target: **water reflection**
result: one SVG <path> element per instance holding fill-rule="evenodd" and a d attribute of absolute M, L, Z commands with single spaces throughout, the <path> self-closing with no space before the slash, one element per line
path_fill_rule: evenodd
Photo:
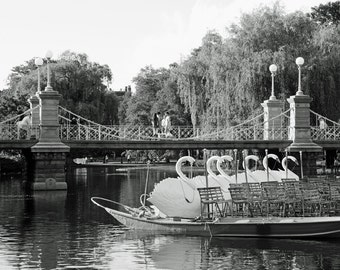
<path fill-rule="evenodd" d="M 124 233 L 122 241 L 125 245 L 134 243 L 142 252 L 146 264 L 157 269 L 249 269 L 339 269 L 340 265 L 337 256 L 340 250 L 339 242 L 329 242 L 319 241 L 266 239 L 217 238 L 188 237 L 168 235 L 144 235 L 133 231 Z M 114 249 L 110 252 L 116 252 Z"/>
<path fill-rule="evenodd" d="M 139 195 L 144 192 L 146 175 L 146 169 L 117 171 L 112 167 L 87 169 L 79 168 L 71 172 L 68 192 L 37 192 L 29 194 L 23 192 L 20 179 L 0 179 L 0 269 L 178 269 L 326 269 L 340 269 L 340 263 L 337 255 L 340 251 L 340 241 L 313 241 L 224 238 L 208 238 L 168 235 L 155 235 L 127 230 L 118 225 L 107 213 L 90 202 L 92 196 L 103 197 L 133 206 L 139 206 Z M 176 175 L 174 171 L 152 169 L 150 172 L 149 191 L 153 189 L 154 183 L 168 176 L 172 177 Z"/>

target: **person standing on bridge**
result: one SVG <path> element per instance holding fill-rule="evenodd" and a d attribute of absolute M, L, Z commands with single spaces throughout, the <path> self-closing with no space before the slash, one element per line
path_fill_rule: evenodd
<path fill-rule="evenodd" d="M 165 117 L 165 136 L 167 137 L 171 135 L 170 133 L 171 121 L 170 115 L 169 112 L 166 112 Z"/>
<path fill-rule="evenodd" d="M 157 112 L 158 127 L 157 134 L 159 138 L 160 136 L 162 127 L 161 123 L 162 125 L 162 120 L 161 113 L 159 112 Z"/>
<path fill-rule="evenodd" d="M 319 125 L 320 129 L 324 129 L 323 130 L 327 128 L 328 126 L 324 118 L 320 117 L 319 118 Z"/>
<path fill-rule="evenodd" d="M 161 133 L 164 134 L 165 134 L 166 128 L 166 115 L 164 115 L 161 121 Z"/>
<path fill-rule="evenodd" d="M 326 137 L 326 130 L 328 126 L 324 118 L 323 117 L 319 117 L 319 127 L 321 131 L 321 135 L 325 137 L 324 138 Z"/>
<path fill-rule="evenodd" d="M 31 139 L 30 138 L 31 122 L 31 120 L 32 122 L 30 113 L 29 115 L 25 116 L 22 120 L 17 123 L 20 135 L 20 139 L 21 138 Z"/>
<path fill-rule="evenodd" d="M 159 113 L 155 113 L 152 120 L 153 132 L 153 136 L 157 136 L 159 134 L 159 130 L 160 126 L 159 127 L 160 120 L 159 122 L 160 113 L 158 112 Z"/>
<path fill-rule="evenodd" d="M 71 120 L 71 125 L 77 125 L 77 120 L 74 116 Z"/>

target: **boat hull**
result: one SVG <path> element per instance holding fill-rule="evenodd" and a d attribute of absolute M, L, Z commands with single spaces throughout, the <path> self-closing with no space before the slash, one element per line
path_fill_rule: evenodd
<path fill-rule="evenodd" d="M 278 238 L 340 238 L 340 217 L 307 217 L 285 218 L 222 218 L 212 222 L 207 222 L 184 220 L 175 221 L 172 219 L 166 219 L 162 218 L 156 219 L 141 218 L 136 216 L 109 208 L 104 209 L 118 221 L 129 228 L 160 233 L 182 234 L 203 236 L 226 237 L 245 237 Z"/>

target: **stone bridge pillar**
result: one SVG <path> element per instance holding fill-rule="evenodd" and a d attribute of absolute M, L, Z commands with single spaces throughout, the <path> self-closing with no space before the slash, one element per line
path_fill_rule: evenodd
<path fill-rule="evenodd" d="M 263 139 L 265 140 L 269 140 L 282 139 L 282 121 L 281 117 L 274 118 L 282 113 L 283 106 L 283 102 L 278 100 L 274 97 L 272 97 L 268 100 L 266 100 L 262 103 L 261 104 L 264 109 L 264 135 Z M 274 119 L 272 120 L 269 119 Z"/>
<path fill-rule="evenodd" d="M 44 89 L 46 90 L 39 93 L 38 96 L 40 107 L 39 117 L 40 119 L 40 133 L 39 142 L 31 148 L 31 166 L 34 168 L 31 168 L 33 181 L 32 185 L 32 189 L 37 190 L 63 190 L 67 189 L 65 170 L 66 155 L 70 150 L 70 148 L 61 142 L 59 136 L 58 111 L 58 107 L 61 96 L 57 91 L 53 91 L 52 87 L 48 86 Z"/>
<path fill-rule="evenodd" d="M 294 155 L 299 159 L 300 156 L 298 152 L 302 153 L 303 172 L 304 176 L 312 175 L 316 175 L 316 160 L 318 153 L 322 151 L 321 147 L 313 142 L 311 138 L 310 117 L 310 104 L 312 100 L 310 96 L 297 92 L 297 94 L 287 99 L 287 100 L 290 105 L 290 118 L 289 135 L 289 139 L 294 142 L 288 147 L 288 151 L 295 153 Z M 301 178 L 301 172 L 300 175 Z"/>

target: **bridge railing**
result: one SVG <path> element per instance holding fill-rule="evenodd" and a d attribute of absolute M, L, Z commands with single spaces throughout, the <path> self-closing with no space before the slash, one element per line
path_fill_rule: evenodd
<path fill-rule="evenodd" d="M 77 124 L 73 125 L 69 124 L 67 125 L 61 125 L 60 128 L 60 138 L 63 140 L 117 140 L 118 138 L 119 132 L 114 129 L 108 127 L 102 126 L 97 125 L 97 126 L 84 125 L 80 124 Z"/>
<path fill-rule="evenodd" d="M 323 140 L 327 141 L 338 140 L 340 141 L 340 126 L 329 126 L 322 129 L 318 126 L 315 126 L 311 127 L 311 136 L 312 140 Z"/>
<path fill-rule="evenodd" d="M 32 121 L 31 116 L 33 112 L 39 110 L 39 105 L 35 107 L 27 110 L 19 115 L 15 115 L 7 119 L 0 122 L 0 140 L 14 140 L 31 139 L 35 139 L 39 138 L 40 130 L 39 125 L 32 125 Z"/>
<path fill-rule="evenodd" d="M 2 140 L 19 140 L 20 138 L 20 132 L 19 127 L 15 124 L 1 124 L 0 127 L 0 136 Z"/>
<path fill-rule="evenodd" d="M 279 127 L 267 129 L 268 135 L 268 140 L 288 140 L 289 135 L 290 127 L 286 126 L 287 127 Z"/>
<path fill-rule="evenodd" d="M 232 127 L 228 128 L 223 131 L 224 134 L 218 139 L 231 140 L 242 140 L 240 141 L 247 140 L 258 140 L 263 139 L 263 127 L 253 126 L 243 126 L 239 127 Z"/>
<path fill-rule="evenodd" d="M 197 139 L 206 140 L 218 139 L 225 140 L 233 140 L 237 141 L 252 140 L 288 140 L 289 132 L 289 116 L 288 114 L 290 110 L 289 108 L 287 111 L 283 112 L 279 115 L 267 120 L 264 119 L 264 113 L 262 113 L 237 125 L 223 128 L 218 128 L 216 132 L 216 130 L 206 130 L 197 136 Z M 273 123 L 274 119 L 276 121 L 275 126 Z M 269 121 L 270 125 L 266 125 Z M 279 122 L 280 126 L 277 126 Z"/>
<path fill-rule="evenodd" d="M 237 141 L 252 140 L 264 140 L 264 133 L 267 132 L 268 136 L 268 140 L 288 140 L 289 127 L 279 127 L 271 128 L 266 130 L 261 126 L 242 126 L 240 127 L 231 127 L 222 129 L 218 132 L 207 134 L 201 134 L 198 138 L 202 140 L 233 140 Z"/>
<path fill-rule="evenodd" d="M 195 130 L 191 127 L 183 126 L 172 126 L 168 134 L 161 133 L 155 136 L 153 134 L 153 130 L 151 126 L 127 126 L 112 125 L 108 126 L 98 125 L 90 125 L 76 124 L 74 125 L 69 124 L 65 125 L 60 125 L 60 138 L 63 140 L 103 140 L 107 141 L 114 140 L 146 140 L 171 139 L 169 138 L 175 139 L 192 138 L 199 130 Z"/>
<path fill-rule="evenodd" d="M 310 109 L 311 117 L 311 136 L 312 140 L 323 140 L 325 141 L 340 140 L 340 123 L 338 123 L 311 110 Z"/>
<path fill-rule="evenodd" d="M 3 140 L 14 140 L 31 139 L 35 139 L 39 138 L 40 130 L 39 125 L 30 126 L 28 130 L 24 130 L 19 128 L 17 124 L 0 124 L 0 139 Z"/>

